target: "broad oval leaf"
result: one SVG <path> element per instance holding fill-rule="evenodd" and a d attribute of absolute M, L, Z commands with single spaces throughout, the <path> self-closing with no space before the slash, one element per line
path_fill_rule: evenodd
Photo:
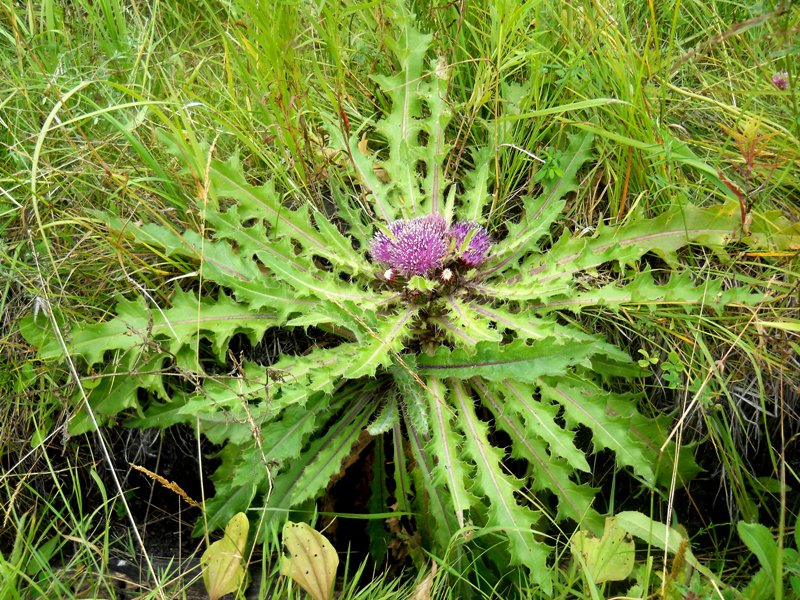
<path fill-rule="evenodd" d="M 244 513 L 239 512 L 231 519 L 226 527 L 224 537 L 210 545 L 202 555 L 201 560 L 204 584 L 211 600 L 216 600 L 224 595 L 232 593 L 239 589 L 244 582 L 246 576 L 244 555 L 249 529 L 249 521 Z"/>
<path fill-rule="evenodd" d="M 339 561 L 336 551 L 324 536 L 305 523 L 295 523 L 290 521 L 285 524 L 283 531 L 283 542 L 289 555 L 282 558 L 281 574 L 289 577 L 304 589 L 313 600 L 329 600 L 332 596 L 334 582 Z"/>
<path fill-rule="evenodd" d="M 609 581 L 621 581 L 628 578 L 633 571 L 635 555 L 635 545 L 633 541 L 627 538 L 627 532 L 617 524 L 614 518 L 607 518 L 603 535 L 599 538 L 592 536 L 589 532 L 579 531 L 572 537 L 571 548 L 574 557 L 580 557 L 588 570 L 593 582 L 597 584 Z"/>
<path fill-rule="evenodd" d="M 779 548 L 772 534 L 768 528 L 758 523 L 747 523 L 742 521 L 737 524 L 737 531 L 740 537 L 747 547 L 757 558 L 761 567 L 766 571 L 769 581 L 774 582 L 775 567 L 778 563 L 778 558 Z"/>

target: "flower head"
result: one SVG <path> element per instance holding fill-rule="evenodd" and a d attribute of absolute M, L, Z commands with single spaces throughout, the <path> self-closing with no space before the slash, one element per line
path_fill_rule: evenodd
<path fill-rule="evenodd" d="M 426 275 L 445 266 L 450 249 L 455 248 L 455 255 L 449 257 L 460 259 L 462 263 L 470 267 L 478 266 L 485 261 L 487 252 L 491 244 L 491 240 L 485 228 L 473 222 L 456 222 L 449 229 L 443 217 L 437 214 L 406 220 L 398 220 L 389 224 L 388 233 L 379 230 L 371 240 L 370 250 L 373 260 L 382 263 L 388 267 L 387 273 L 396 273 L 406 277 L 417 275 Z M 442 273 L 446 282 L 452 278 L 452 271 L 446 268 Z M 392 279 L 385 275 L 386 280 Z"/>
<path fill-rule="evenodd" d="M 786 90 L 788 87 L 788 72 L 777 72 L 772 77 L 772 82 L 777 89 L 781 90 Z"/>
<path fill-rule="evenodd" d="M 407 220 L 398 220 L 389 225 L 390 236 L 380 230 L 373 238 L 370 251 L 374 259 L 407 276 L 424 275 L 441 266 L 447 252 L 446 225 L 444 218 L 437 214 Z"/>
<path fill-rule="evenodd" d="M 467 265 L 472 267 L 480 265 L 485 261 L 487 252 L 491 245 L 491 239 L 485 228 L 473 222 L 468 222 L 462 221 L 454 224 L 450 229 L 450 235 L 454 238 L 457 252 L 461 260 Z M 469 238 L 466 248 L 464 248 L 464 242 Z"/>

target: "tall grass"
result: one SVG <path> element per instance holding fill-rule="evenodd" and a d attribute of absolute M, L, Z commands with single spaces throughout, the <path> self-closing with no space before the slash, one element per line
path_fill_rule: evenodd
<path fill-rule="evenodd" d="M 339 156 L 329 150 L 323 121 L 331 120 L 347 131 L 366 131 L 387 104 L 370 74 L 391 71 L 392 11 L 381 2 L 260 2 L 256 0 L 136 3 L 44 0 L 0 5 L 0 309 L 0 454 L 3 463 L 0 539 L 0 572 L 7 597 L 76 595 L 91 573 L 107 571 L 111 553 L 123 544 L 110 531 L 127 509 L 120 499 L 141 492 L 113 486 L 100 450 L 110 437 L 69 439 L 64 425 L 76 408 L 68 402 L 76 383 L 64 365 L 41 364 L 16 329 L 17 319 L 32 312 L 66 330 L 74 319 L 104 318 L 119 296 L 145 295 L 158 306 L 169 302 L 170 283 L 193 269 L 178 259 L 127 246 L 106 231 L 98 210 L 111 211 L 127 219 L 155 219 L 179 229 L 202 227 L 202 190 L 188 198 L 174 182 L 181 176 L 157 140 L 160 129 L 185 137 L 201 159 L 200 142 L 210 142 L 222 156 L 238 152 L 253 180 L 271 179 L 291 203 L 310 202 L 323 207 L 329 194 L 352 193 Z M 741 202 L 744 220 L 774 209 L 796 223 L 800 215 L 800 110 L 797 91 L 800 8 L 794 3 L 575 1 L 418 2 L 407 3 L 421 27 L 434 33 L 436 49 L 450 75 L 454 150 L 448 167 L 455 175 L 467 159 L 458 149 L 474 144 L 493 148 L 495 179 L 493 211 L 514 211 L 519 196 L 532 190 L 566 132 L 580 129 L 596 133 L 598 158 L 572 201 L 565 228 L 589 232 L 601 222 L 618 222 L 658 213 L 677 203 L 714 204 L 731 197 Z M 696 252 L 687 257 L 698 281 L 712 274 L 743 283 L 750 278 L 770 286 L 783 300 L 748 313 L 683 318 L 645 311 L 585 316 L 622 347 L 631 329 L 649 331 L 648 357 L 657 357 L 650 410 L 675 412 L 677 438 L 698 448 L 706 471 L 688 491 L 672 490 L 662 505 L 653 518 L 691 523 L 702 536 L 704 558 L 724 576 L 744 557 L 733 529 L 719 526 L 740 519 L 766 523 L 782 540 L 797 516 L 798 457 L 800 364 L 798 360 L 797 239 L 789 250 L 755 254 L 742 247 L 733 264 Z M 447 582 L 480 580 L 481 573 L 458 573 L 445 557 L 429 557 L 439 570 L 427 583 L 424 572 L 401 589 L 385 577 L 362 593 L 349 587 L 348 597 L 402 597 L 429 583 L 434 597 L 451 597 Z M 563 569 L 558 597 L 597 597 L 606 591 L 588 584 L 574 565 Z M 770 80 L 774 73 L 787 72 L 790 88 L 781 91 Z M 93 594 L 113 593 L 112 582 L 91 583 Z M 524 580 L 514 582 L 520 596 L 535 595 Z M 81 502 L 84 497 L 103 499 L 96 507 Z"/>

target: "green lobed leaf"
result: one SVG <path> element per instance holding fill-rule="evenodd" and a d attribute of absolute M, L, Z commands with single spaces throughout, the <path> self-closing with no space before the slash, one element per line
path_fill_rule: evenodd
<path fill-rule="evenodd" d="M 515 494 L 522 491 L 522 483 L 507 473 L 502 464 L 502 451 L 491 444 L 488 439 L 488 425 L 477 418 L 473 403 L 460 381 L 452 379 L 450 383 L 454 403 L 458 412 L 460 425 L 465 435 L 463 451 L 476 465 L 473 493 L 486 497 L 489 508 L 487 526 L 500 528 L 507 538 L 512 564 L 523 565 L 529 569 L 533 580 L 549 595 L 552 589 L 552 581 L 546 563 L 550 548 L 535 538 L 534 532 L 540 525 L 543 517 L 541 513 L 518 503 Z"/>
<path fill-rule="evenodd" d="M 205 520 L 199 520 L 193 531 L 193 535 L 199 536 L 207 532 L 214 531 L 222 528 L 238 513 L 246 511 L 250 506 L 257 492 L 257 486 L 251 483 L 234 487 L 223 479 L 213 478 L 215 482 L 215 497 L 203 503 L 206 516 Z"/>
<path fill-rule="evenodd" d="M 441 380 L 430 376 L 426 381 L 432 425 L 432 433 L 427 449 L 430 455 L 436 457 L 436 462 L 432 472 L 436 483 L 447 488 L 450 494 L 452 508 L 457 520 L 459 528 L 463 528 L 465 524 L 464 514 L 474 504 L 474 497 L 467 491 L 466 482 L 471 480 L 474 475 L 473 469 L 462 461 L 457 446 L 457 440 L 461 439 L 462 431 L 457 433 L 453 426 L 454 419 L 457 421 L 455 412 L 447 401 L 448 390 Z"/>
<path fill-rule="evenodd" d="M 350 301 L 319 301 L 310 306 L 303 306 L 302 302 L 298 302 L 296 307 L 303 310 L 298 316 L 288 321 L 286 325 L 302 326 L 317 325 L 339 335 L 347 341 L 358 341 L 366 344 L 373 338 L 375 332 L 382 320 L 376 312 L 363 310 L 357 303 Z"/>
<path fill-rule="evenodd" d="M 501 333 L 494 329 L 490 320 L 483 315 L 469 304 L 451 295 L 445 298 L 446 314 L 430 319 L 439 325 L 444 331 L 448 332 L 458 346 L 466 348 L 474 347 L 477 343 L 482 341 L 497 342 L 501 341 L 502 337 Z"/>
<path fill-rule="evenodd" d="M 383 161 L 375 161 L 387 174 L 393 189 L 388 198 L 394 206 L 398 206 L 404 218 L 440 211 L 445 184 L 442 164 L 449 148 L 444 139 L 444 131 L 450 119 L 450 112 L 443 99 L 447 85 L 446 75 L 436 65 L 426 74 L 426 57 L 433 35 L 422 33 L 415 29 L 410 15 L 398 15 L 395 20 L 400 32 L 398 39 L 388 42 L 400 68 L 394 76 L 372 75 L 391 100 L 391 110 L 376 123 L 376 130 L 386 141 L 389 156 Z M 424 178 L 419 176 L 424 170 Z"/>
<path fill-rule="evenodd" d="M 189 231 L 179 234 L 170 226 L 161 225 L 128 223 L 111 216 L 105 216 L 110 228 L 151 248 L 162 248 L 168 256 L 180 256 L 201 264 L 199 273 L 205 281 L 210 281 L 228 288 L 236 299 L 249 305 L 251 309 L 257 310 L 267 307 L 276 313 L 276 320 L 283 321 L 290 312 L 305 307 L 313 308 L 317 301 L 299 299 L 274 278 L 267 277 L 256 262 L 236 252 L 229 242 L 205 239 L 197 232 Z"/>
<path fill-rule="evenodd" d="M 541 285 L 565 276 L 595 268 L 605 263 L 612 262 L 630 264 L 649 252 L 656 254 L 669 264 L 674 265 L 678 263 L 676 251 L 690 244 L 696 244 L 720 251 L 727 244 L 740 237 L 740 225 L 738 205 L 733 202 L 708 208 L 700 208 L 690 204 L 674 207 L 655 218 L 633 220 L 620 225 L 599 225 L 594 236 L 587 238 L 566 234 L 543 255 L 533 256 L 522 265 L 531 280 Z"/>
<path fill-rule="evenodd" d="M 298 209 L 291 209 L 282 202 L 270 181 L 258 187 L 249 184 L 245 179 L 242 167 L 235 156 L 226 161 L 211 160 L 209 175 L 215 197 L 234 199 L 236 203 L 223 212 L 209 211 L 206 216 L 224 238 L 230 230 L 255 229 L 273 241 L 288 238 L 295 240 L 306 252 L 324 257 L 334 264 L 345 268 L 352 272 L 361 272 L 367 267 L 362 256 L 354 251 L 352 247 L 336 228 L 329 223 L 325 217 L 317 213 L 313 222 L 310 218 L 307 205 L 303 204 Z M 244 225 L 253 220 L 260 222 L 258 227 Z M 312 222 L 323 223 L 322 229 L 315 228 Z"/>
<path fill-rule="evenodd" d="M 368 192 L 367 200 L 372 204 L 376 217 L 385 222 L 446 210 L 444 194 L 450 183 L 446 178 L 444 164 L 451 147 L 446 138 L 446 129 L 452 115 L 445 98 L 449 80 L 449 71 L 443 59 L 429 62 L 427 58 L 433 35 L 420 32 L 414 26 L 414 19 L 410 14 L 400 13 L 394 16 L 393 23 L 398 29 L 397 39 L 386 41 L 399 66 L 394 75 L 375 74 L 373 77 L 390 101 L 390 108 L 372 125 L 374 137 L 366 126 L 346 141 L 338 124 L 330 123 L 326 125 L 333 146 L 345 151 L 360 183 Z M 369 143 L 382 145 L 381 151 L 372 150 Z"/>
<path fill-rule="evenodd" d="M 348 157 L 350 164 L 355 172 L 355 178 L 365 191 L 366 200 L 372 204 L 376 216 L 386 222 L 394 220 L 397 216 L 397 207 L 389 202 L 391 186 L 383 182 L 377 174 L 376 163 L 374 157 L 364 154 L 359 146 L 359 140 L 356 136 L 346 139 L 338 124 L 326 122 L 324 127 L 330 137 L 331 147 L 342 149 Z"/>
<path fill-rule="evenodd" d="M 368 246 L 373 234 L 370 213 L 368 208 L 347 184 L 337 173 L 333 173 L 333 166 L 329 176 L 328 183 L 332 201 L 336 207 L 334 212 L 337 221 L 342 220 L 346 223 L 347 231 L 347 237 L 354 241 L 362 249 Z M 341 131 L 338 131 L 338 136 L 341 140 Z M 337 144 L 341 148 L 345 147 L 343 143 L 341 145 Z"/>
<path fill-rule="evenodd" d="M 314 457 L 303 452 L 309 437 L 325 424 L 332 415 L 361 393 L 361 388 L 344 391 L 333 400 L 322 394 L 315 394 L 305 407 L 293 406 L 282 412 L 280 418 L 272 421 L 266 427 L 260 416 L 258 407 L 254 406 L 246 413 L 233 415 L 223 411 L 201 418 L 201 431 L 214 443 L 221 444 L 227 442 L 219 454 L 222 463 L 212 475 L 215 486 L 215 497 L 205 503 L 211 530 L 217 529 L 234 512 L 248 509 L 257 492 L 266 492 L 270 478 L 282 472 L 298 468 Z M 234 433 L 237 423 L 241 423 L 242 437 Z M 194 532 L 202 531 L 203 523 L 199 522 Z M 286 475 L 276 478 L 282 481 L 286 480 Z M 251 422 L 257 423 L 254 429 Z"/>
<path fill-rule="evenodd" d="M 230 482 L 235 485 L 243 485 L 249 482 L 260 484 L 268 478 L 268 471 L 277 472 L 283 469 L 300 455 L 309 438 L 321 428 L 335 412 L 343 406 L 343 398 L 331 399 L 322 394 L 315 394 L 305 406 L 292 406 L 281 412 L 280 418 L 263 423 L 258 421 L 260 438 L 257 438 L 250 427 L 250 439 L 245 443 L 238 443 L 236 452 L 229 458 L 237 463 L 231 470 Z M 251 415 L 256 411 L 251 409 Z"/>
<path fill-rule="evenodd" d="M 769 298 L 766 294 L 752 291 L 745 287 L 735 287 L 723 290 L 723 282 L 718 279 L 705 279 L 702 285 L 695 285 L 690 271 L 673 274 L 665 284 L 658 285 L 654 280 L 651 271 L 647 270 L 636 275 L 632 280 L 622 283 L 614 283 L 571 295 L 562 299 L 551 299 L 535 308 L 540 312 L 563 309 L 577 313 L 587 307 L 602 307 L 617 309 L 626 306 L 649 307 L 653 310 L 670 306 L 675 306 L 689 312 L 703 309 L 712 310 L 719 314 L 728 306 L 750 306 L 763 302 Z"/>
<path fill-rule="evenodd" d="M 605 292 L 589 291 L 583 299 L 575 287 L 575 275 L 584 272 L 591 273 L 605 263 L 633 264 L 648 253 L 654 253 L 671 265 L 678 265 L 677 250 L 692 244 L 702 245 L 724 254 L 724 246 L 732 241 L 747 239 L 742 233 L 737 203 L 729 203 L 709 208 L 699 208 L 692 205 L 677 206 L 655 218 L 635 220 L 619 226 L 601 225 L 594 236 L 588 238 L 565 234 L 546 252 L 529 254 L 520 268 L 521 274 L 507 277 L 501 282 L 491 282 L 475 285 L 474 289 L 487 297 L 500 297 L 512 300 L 536 300 L 545 305 L 552 303 L 556 308 L 560 301 L 590 304 L 595 295 L 600 294 L 597 301 L 602 303 L 602 293 L 607 294 L 609 303 L 615 297 L 610 286 Z M 646 275 L 632 282 L 632 295 L 642 302 L 647 302 L 646 292 L 673 295 L 680 301 L 683 291 L 680 281 L 663 289 L 647 289 Z M 742 300 L 752 302 L 756 299 L 741 291 L 731 292 L 730 301 L 735 302 Z M 724 295 L 711 303 L 721 306 L 726 299 Z M 693 299 L 701 292 L 692 293 L 685 291 Z M 640 296 L 635 294 L 637 286 L 642 286 Z"/>
<path fill-rule="evenodd" d="M 431 453 L 425 440 L 412 424 L 406 426 L 408 442 L 406 444 L 399 435 L 395 435 L 395 443 L 400 445 L 396 457 L 404 456 L 408 448 L 417 468 L 409 469 L 414 493 L 409 495 L 412 489 L 406 471 L 400 472 L 396 467 L 395 480 L 402 483 L 396 489 L 403 489 L 405 498 L 409 500 L 416 516 L 420 533 L 426 546 L 436 548 L 454 555 L 453 562 L 458 562 L 459 551 L 454 552 L 453 544 L 456 532 L 459 525 L 452 509 L 452 505 L 444 488 L 436 482 L 435 467 L 435 456 Z M 404 504 L 405 500 L 398 503 L 400 510 Z M 404 464 L 396 460 L 396 465 Z M 399 434 L 399 427 L 395 430 Z"/>
<path fill-rule="evenodd" d="M 287 236 L 274 236 L 272 230 L 268 231 L 264 224 L 246 225 L 238 215 L 238 207 L 233 207 L 224 213 L 209 212 L 206 217 L 214 228 L 215 238 L 227 241 L 231 248 L 237 247 L 236 253 L 245 257 L 260 271 L 262 267 L 266 267 L 276 276 L 295 290 L 295 297 L 315 296 L 321 299 L 342 300 L 357 300 L 365 305 L 376 299 L 373 293 L 361 290 L 355 286 L 344 286 L 339 278 L 336 269 L 322 269 L 314 259 L 318 254 L 328 260 L 332 258 L 316 248 L 309 250 L 302 247 L 297 251 L 299 242 Z M 344 272 L 351 275 L 360 269 L 351 265 L 345 265 Z M 207 258 L 205 241 L 200 241 L 201 246 L 198 251 Z M 370 266 L 360 257 L 361 270 L 370 271 Z M 308 219 L 308 215 L 303 215 L 303 219 Z M 297 210 L 307 212 L 306 208 Z M 222 263 L 223 268 L 227 265 Z"/>
<path fill-rule="evenodd" d="M 559 403 L 564 407 L 565 417 L 568 423 L 579 423 L 589 428 L 592 432 L 595 449 L 606 448 L 613 451 L 619 464 L 632 468 L 635 473 L 651 486 L 655 483 L 655 468 L 657 457 L 649 446 L 641 438 L 631 433 L 632 422 L 647 420 L 636 411 L 633 401 L 607 391 L 582 378 L 571 376 L 559 378 L 543 378 L 539 383 L 542 396 Z M 608 406 L 614 400 L 618 412 L 622 403 L 630 408 L 624 414 L 608 410 Z"/>
<path fill-rule="evenodd" d="M 364 255 L 354 249 L 352 240 L 349 236 L 350 230 L 346 230 L 348 235 L 343 234 L 339 229 L 326 215 L 319 211 L 314 211 L 314 222 L 326 246 L 325 253 L 314 253 L 326 258 L 336 265 L 342 268 L 352 276 L 363 274 L 369 274 L 371 270 L 370 264 L 366 262 Z"/>
<path fill-rule="evenodd" d="M 574 444 L 575 433 L 561 427 L 556 421 L 559 411 L 559 406 L 543 399 L 536 400 L 534 387 L 523 383 L 504 380 L 498 390 L 509 410 L 522 418 L 526 429 L 530 433 L 534 433 L 548 444 L 550 454 L 565 459 L 573 469 L 587 473 L 592 472 L 584 455 Z"/>
<path fill-rule="evenodd" d="M 395 393 L 390 395 L 379 411 L 374 417 L 367 429 L 368 433 L 372 436 L 375 437 L 388 432 L 400 422 L 400 418 L 397 400 L 397 394 Z"/>
<path fill-rule="evenodd" d="M 270 182 L 258 188 L 246 182 L 242 168 L 235 156 L 225 162 L 213 160 L 209 163 L 208 176 L 212 184 L 215 201 L 204 212 L 209 230 L 213 232 L 215 240 L 204 240 L 196 232 L 187 231 L 180 236 L 168 227 L 160 226 L 133 227 L 144 241 L 163 247 L 160 238 L 164 237 L 168 253 L 178 253 L 203 262 L 204 276 L 238 291 L 240 288 L 248 288 L 252 295 L 258 295 L 258 287 L 246 283 L 259 282 L 267 288 L 267 295 L 275 296 L 279 305 L 307 297 L 333 301 L 355 300 L 364 308 L 378 300 L 375 294 L 352 285 L 344 286 L 339 278 L 340 272 L 352 276 L 372 272 L 362 253 L 355 251 L 350 241 L 321 213 L 315 213 L 313 222 L 307 206 L 304 205 L 294 210 L 284 205 Z M 275 286 L 265 285 L 264 267 L 296 291 L 288 299 L 280 293 L 280 285 L 269 295 L 269 288 Z M 219 198 L 233 199 L 236 202 L 225 207 Z M 323 259 L 331 262 L 331 268 L 324 268 L 318 260 Z M 269 299 L 263 298 L 262 305 L 269 305 Z"/>
<path fill-rule="evenodd" d="M 562 445 L 564 436 L 569 440 L 569 444 L 585 463 L 585 458 L 572 446 L 571 435 L 562 430 L 559 434 L 542 435 L 535 423 L 540 419 L 519 419 L 526 412 L 518 410 L 514 398 L 504 394 L 506 384 L 495 386 L 478 381 L 472 381 L 472 386 L 479 394 L 483 403 L 494 415 L 498 427 L 508 433 L 512 440 L 511 455 L 526 460 L 532 468 L 531 488 L 537 491 L 545 490 L 556 495 L 558 502 L 557 521 L 568 517 L 578 523 L 584 523 L 590 526 L 596 525 L 599 519 L 599 514 L 590 507 L 596 493 L 591 487 L 575 483 L 571 478 L 574 474 L 574 468 L 558 457 L 546 452 L 544 440 L 548 437 L 558 439 Z M 558 426 L 545 422 L 552 430 Z M 586 464 L 586 471 L 590 470 Z"/>
<path fill-rule="evenodd" d="M 397 390 L 403 411 L 404 418 L 407 424 L 412 425 L 417 433 L 422 436 L 427 437 L 430 432 L 430 422 L 428 400 L 429 391 L 420 378 L 416 375 L 415 368 L 416 361 L 414 355 L 403 354 L 401 359 L 403 364 L 398 360 L 389 370 Z"/>
<path fill-rule="evenodd" d="M 139 390 L 148 390 L 166 402 L 171 399 L 165 388 L 164 375 L 168 368 L 203 372 L 197 361 L 200 339 L 209 340 L 216 359 L 223 361 L 231 337 L 242 332 L 254 343 L 262 337 L 267 329 L 275 324 L 275 313 L 253 310 L 242 306 L 223 293 L 213 297 L 198 298 L 196 294 L 177 290 L 170 306 L 165 308 L 152 305 L 140 297 L 120 301 L 116 308 L 117 316 L 105 322 L 75 324 L 67 336 L 67 350 L 71 356 L 81 356 L 89 366 L 104 362 L 102 373 L 95 373 L 84 378 L 84 386 L 89 393 L 90 404 L 102 421 L 128 409 L 140 410 Z M 38 351 L 44 360 L 62 356 L 62 350 L 55 338 L 51 336 Z M 70 428 L 74 433 L 86 431 L 92 426 L 87 414 L 82 410 L 71 421 Z"/>
<path fill-rule="evenodd" d="M 322 436 L 314 440 L 289 466 L 288 470 L 280 473 L 274 478 L 274 487 L 270 497 L 268 507 L 270 518 L 281 518 L 274 511 L 285 510 L 317 496 L 326 488 L 332 477 L 338 473 L 344 461 L 364 430 L 377 405 L 376 390 L 374 385 L 367 385 L 358 393 L 342 415 L 335 420 Z"/>
<path fill-rule="evenodd" d="M 146 390 L 163 399 L 168 398 L 163 379 L 163 365 L 166 355 L 160 354 L 143 358 L 137 351 L 115 352 L 101 372 L 95 372 L 82 378 L 83 389 L 86 393 L 94 416 L 101 426 L 123 411 L 134 411 L 141 414 L 140 391 Z M 94 423 L 86 407 L 80 390 L 76 390 L 72 397 L 73 406 L 77 407 L 69 418 L 68 429 L 69 435 L 78 435 L 94 430 Z"/>
<path fill-rule="evenodd" d="M 667 415 L 661 415 L 653 417 L 644 416 L 637 409 L 635 396 L 620 394 L 607 394 L 605 412 L 611 419 L 620 420 L 627 423 L 629 434 L 636 444 L 647 450 L 656 473 L 656 482 L 667 488 L 671 483 L 673 469 L 677 469 L 676 478 L 677 485 L 684 486 L 701 471 L 694 458 L 694 448 L 690 445 L 682 445 L 678 448 L 673 442 L 665 444 L 672 418 Z M 678 455 L 676 462 L 675 458 L 676 451 Z"/>
<path fill-rule="evenodd" d="M 597 355 L 592 359 L 593 364 L 598 354 L 604 356 L 608 362 L 619 362 L 626 363 L 630 362 L 630 357 L 625 353 L 615 346 L 607 342 L 599 336 L 587 334 L 574 326 L 563 326 L 551 317 L 538 317 L 527 311 L 513 312 L 503 307 L 472 303 L 470 308 L 485 317 L 495 324 L 497 330 L 511 335 L 515 335 L 520 339 L 527 341 L 551 339 L 569 340 L 592 347 Z"/>
<path fill-rule="evenodd" d="M 166 428 L 176 424 L 185 422 L 186 416 L 180 412 L 188 400 L 189 396 L 185 394 L 173 394 L 166 402 L 151 401 L 144 412 L 140 415 L 133 416 L 126 420 L 125 425 L 134 428 L 146 428 L 159 427 Z"/>
<path fill-rule="evenodd" d="M 294 290 L 296 298 L 311 297 L 323 300 L 342 301 L 356 301 L 366 310 L 374 310 L 380 300 L 379 296 L 373 292 L 360 290 L 354 286 L 344 285 L 336 274 L 316 268 L 312 260 L 295 255 L 291 241 L 285 240 L 268 243 L 267 241 L 239 231 L 237 241 L 242 249 L 250 253 L 276 277 L 290 286 Z"/>
<path fill-rule="evenodd" d="M 446 347 L 439 347 L 434 354 L 418 356 L 417 368 L 427 375 L 464 379 L 479 376 L 490 381 L 498 382 L 507 379 L 526 382 L 536 382 L 545 375 L 562 375 L 568 372 L 571 367 L 578 364 L 589 365 L 588 358 L 597 351 L 589 344 L 567 339 L 547 338 L 527 344 L 521 339 L 499 347 L 496 343 L 484 342 L 477 344 L 474 350 L 457 349 L 452 351 Z"/>
<path fill-rule="evenodd" d="M 363 347 L 359 351 L 354 361 L 348 365 L 349 370 L 346 372 L 346 376 L 353 379 L 361 377 L 374 375 L 379 366 L 389 366 L 393 361 L 393 357 L 403 349 L 402 341 L 409 331 L 412 317 L 417 313 L 417 308 L 412 308 L 387 320 L 379 326 L 372 339 Z"/>
<path fill-rule="evenodd" d="M 472 310 L 485 317 L 495 324 L 500 331 L 507 330 L 508 333 L 514 333 L 523 340 L 540 340 L 551 337 L 563 337 L 567 339 L 571 338 L 587 342 L 591 341 L 595 338 L 573 327 L 565 327 L 559 324 L 552 318 L 541 318 L 526 311 L 514 312 L 501 306 L 473 302 L 469 305 Z"/>
<path fill-rule="evenodd" d="M 268 368 L 250 361 L 245 361 L 231 373 L 205 377 L 201 385 L 188 394 L 188 399 L 182 411 L 184 414 L 201 418 L 224 411 L 228 411 L 241 406 L 243 402 L 263 400 L 272 396 L 275 392 L 271 372 Z"/>
<path fill-rule="evenodd" d="M 402 348 L 402 340 L 411 326 L 412 309 L 386 320 L 373 332 L 365 343 L 344 343 L 332 348 L 318 349 L 304 356 L 284 356 L 269 369 L 279 378 L 270 382 L 271 398 L 270 405 L 275 412 L 293 404 L 304 404 L 307 399 L 316 392 L 331 393 L 341 381 L 374 376 L 380 367 L 390 367 L 396 359 L 396 355 Z"/>

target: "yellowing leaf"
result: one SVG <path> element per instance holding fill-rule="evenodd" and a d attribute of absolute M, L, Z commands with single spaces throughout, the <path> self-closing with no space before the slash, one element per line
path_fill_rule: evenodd
<path fill-rule="evenodd" d="M 282 558 L 281 574 L 291 578 L 306 591 L 313 600 L 331 600 L 339 559 L 335 550 L 325 537 L 305 523 L 287 522 L 283 530 L 283 542 L 289 555 Z"/>
<path fill-rule="evenodd" d="M 603 536 L 599 538 L 593 537 L 588 532 L 580 531 L 576 533 L 572 540 L 572 551 L 574 555 L 582 558 L 595 584 L 609 581 L 621 581 L 630 576 L 634 566 L 635 548 L 634 542 L 626 539 L 626 531 L 616 523 L 612 517 L 606 520 Z"/>
<path fill-rule="evenodd" d="M 237 591 L 244 581 L 246 573 L 243 559 L 249 530 L 249 523 L 245 514 L 240 512 L 233 516 L 226 527 L 224 537 L 210 545 L 202 555 L 201 562 L 204 584 L 211 600 L 216 600 L 225 595 Z"/>
<path fill-rule="evenodd" d="M 432 600 L 432 596 L 431 593 L 437 571 L 437 564 L 434 562 L 431 567 L 431 571 L 420 581 L 417 584 L 414 590 L 414 594 L 411 600 Z"/>

